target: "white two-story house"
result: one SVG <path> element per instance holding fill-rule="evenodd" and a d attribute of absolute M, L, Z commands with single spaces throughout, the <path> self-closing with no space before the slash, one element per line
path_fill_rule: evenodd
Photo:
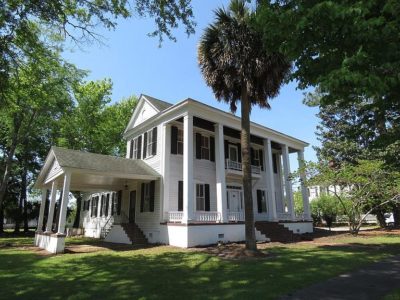
<path fill-rule="evenodd" d="M 83 204 L 80 208 L 81 224 L 86 236 L 103 238 L 107 241 L 119 243 L 159 243 L 185 247 L 225 242 L 241 241 L 245 240 L 240 137 L 240 118 L 192 99 L 187 99 L 174 105 L 142 94 L 124 133 L 127 144 L 126 158 L 121 158 L 53 147 L 50 152 L 40 173 L 36 186 L 43 190 L 42 204 L 49 202 L 47 212 L 41 207 L 36 244 L 53 252 L 61 252 L 64 246 L 66 209 L 68 204 L 67 194 L 72 190 L 85 192 Z M 295 153 L 302 164 L 304 149 L 308 144 L 295 138 L 257 124 L 251 123 L 251 155 L 254 211 L 257 240 L 290 240 L 298 235 L 313 231 L 310 213 L 307 189 L 302 185 L 303 205 L 304 213 L 296 216 L 294 210 L 292 184 L 290 180 L 290 154 Z M 57 191 L 63 191 L 58 212 L 54 212 Z M 57 225 L 52 222 L 55 213 L 59 214 Z M 42 223 L 47 214 L 47 224 Z"/>

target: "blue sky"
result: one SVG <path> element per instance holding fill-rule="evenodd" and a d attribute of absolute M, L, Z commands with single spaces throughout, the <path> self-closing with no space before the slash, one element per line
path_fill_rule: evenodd
<path fill-rule="evenodd" d="M 133 18 L 126 20 L 120 20 L 118 26 L 115 31 L 98 30 L 104 37 L 105 45 L 94 44 L 85 46 L 81 49 L 72 46 L 64 52 L 64 57 L 82 69 L 91 71 L 88 79 L 95 80 L 109 77 L 113 82 L 113 101 L 132 95 L 147 94 L 174 104 L 189 97 L 229 112 L 229 106 L 216 101 L 211 90 L 205 83 L 201 75 L 197 62 L 197 45 L 205 27 L 214 20 L 213 10 L 223 5 L 227 6 L 228 1 L 196 0 L 192 1 L 196 24 L 196 33 L 188 38 L 182 28 L 173 31 L 178 40 L 176 43 L 165 39 L 161 47 L 158 47 L 158 38 L 151 38 L 146 35 L 155 29 L 153 20 Z M 282 87 L 280 95 L 271 101 L 272 110 L 262 110 L 257 107 L 253 109 L 251 117 L 253 121 L 303 140 L 311 144 L 305 151 L 305 160 L 316 160 L 315 153 L 311 146 L 318 144 L 314 132 L 319 119 L 314 115 L 319 111 L 315 108 L 310 108 L 302 104 L 303 91 L 296 90 L 296 84 L 292 83 Z"/>

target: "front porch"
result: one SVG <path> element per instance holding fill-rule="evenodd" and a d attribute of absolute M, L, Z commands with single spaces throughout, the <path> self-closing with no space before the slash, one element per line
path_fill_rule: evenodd
<path fill-rule="evenodd" d="M 129 222 L 129 218 L 121 206 L 123 192 L 138 182 L 154 182 L 159 179 L 160 175 L 141 161 L 66 149 L 56 147 L 52 147 L 37 180 L 35 187 L 42 189 L 42 196 L 37 229 L 35 236 L 35 245 L 52 253 L 63 253 L 65 244 L 67 210 L 71 191 L 98 193 L 96 201 L 91 201 L 90 211 L 95 214 L 98 221 L 94 230 L 96 237 L 100 237 L 100 230 L 106 228 L 107 224 Z M 47 201 L 49 202 L 47 212 L 45 210 Z M 44 225 L 45 213 L 48 219 Z M 56 195 L 60 195 L 58 205 Z M 81 212 L 85 212 L 85 204 Z"/>

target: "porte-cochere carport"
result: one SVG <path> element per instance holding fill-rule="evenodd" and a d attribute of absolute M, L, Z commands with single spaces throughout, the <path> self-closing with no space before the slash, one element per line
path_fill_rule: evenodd
<path fill-rule="evenodd" d="M 42 195 L 38 223 L 38 227 L 35 236 L 35 245 L 48 251 L 54 253 L 60 253 L 64 251 L 65 241 L 65 229 L 68 203 L 70 191 L 92 192 L 105 191 L 117 191 L 122 189 L 131 182 L 136 180 L 147 181 L 160 179 L 160 175 L 141 160 L 134 160 L 118 157 L 85 152 L 56 147 L 52 147 L 39 174 L 35 187 L 42 190 Z M 57 191 L 62 193 L 58 223 L 53 231 L 53 222 Z M 48 192 L 50 190 L 49 205 L 47 215 L 47 223 L 45 227 L 43 223 Z"/>

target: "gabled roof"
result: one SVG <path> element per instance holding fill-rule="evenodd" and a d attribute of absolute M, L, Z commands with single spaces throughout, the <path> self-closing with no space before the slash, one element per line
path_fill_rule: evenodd
<path fill-rule="evenodd" d="M 174 105 L 172 104 L 155 98 L 144 94 L 141 95 L 149 101 L 147 102 L 149 102 L 160 112 Z"/>
<path fill-rule="evenodd" d="M 124 131 L 125 132 L 127 132 L 133 125 L 137 117 L 145 102 L 146 102 L 155 110 L 156 114 L 159 114 L 165 110 L 173 106 L 173 104 L 166 102 L 150 96 L 143 94 L 141 94 L 138 99 L 140 99 L 139 100 L 126 127 Z"/>

